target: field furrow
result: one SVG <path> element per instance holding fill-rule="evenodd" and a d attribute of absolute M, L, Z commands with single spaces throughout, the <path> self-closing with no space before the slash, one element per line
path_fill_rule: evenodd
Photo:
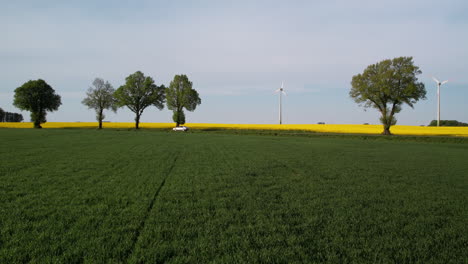
<path fill-rule="evenodd" d="M 1 263 L 12 263 L 15 259 L 20 262 L 42 262 L 41 260 L 64 262 L 75 260 L 87 261 L 96 260 L 121 260 L 131 247 L 134 238 L 156 191 L 162 183 L 174 155 L 168 145 L 158 145 L 142 140 L 129 142 L 113 135 L 96 140 L 93 136 L 87 137 L 69 131 L 67 137 L 50 135 L 47 151 L 35 157 L 38 165 L 12 173 L 2 174 L 1 202 L 2 244 L 0 256 Z M 29 152 L 25 151 L 15 153 L 17 160 Z M 8 163 L 1 166 L 9 168 Z"/>
<path fill-rule="evenodd" d="M 133 242 L 128 252 L 123 258 L 126 260 L 131 257 L 134 251 L 138 241 L 139 241 L 142 230 L 144 230 L 147 221 L 153 208 L 155 202 L 158 197 L 159 194 L 164 186 L 166 181 L 171 174 L 176 164 L 178 158 L 178 154 L 175 154 L 174 159 L 169 167 L 165 173 L 164 171 L 164 177 L 159 186 L 155 192 L 149 204 L 144 216 L 141 221 L 135 233 L 136 233 L 133 239 Z"/>

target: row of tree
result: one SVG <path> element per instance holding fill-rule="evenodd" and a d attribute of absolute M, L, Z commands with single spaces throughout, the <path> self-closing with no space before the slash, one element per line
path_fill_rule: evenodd
<path fill-rule="evenodd" d="M 110 83 L 100 78 L 96 78 L 93 82 L 93 86 L 88 89 L 86 98 L 81 102 L 89 108 L 96 110 L 96 118 L 99 124 L 99 128 L 102 129 L 102 123 L 105 117 L 104 110 L 111 110 L 116 112 L 118 108 L 125 106 L 135 114 L 135 129 L 139 128 L 140 119 L 145 109 L 150 106 L 154 106 L 161 111 L 166 103 L 169 110 L 173 110 L 173 119 L 177 126 L 185 123 L 185 115 L 184 110 L 193 111 L 201 104 L 201 100 L 197 91 L 193 88 L 193 84 L 186 75 L 176 75 L 167 88 L 163 85 L 158 86 L 151 77 L 145 76 L 142 72 L 138 71 L 126 78 L 126 83 L 115 90 Z M 61 97 L 55 93 L 55 90 L 43 80 L 32 80 L 15 89 L 14 102 L 13 104 L 20 109 L 31 112 L 31 120 L 34 124 L 34 128 L 41 128 L 41 123 L 46 123 L 46 116 L 47 112 L 57 111 L 61 103 Z"/>
<path fill-rule="evenodd" d="M 5 112 L 1 107 L 0 110 L 0 122 L 22 122 L 23 120 L 23 118 L 22 114 L 9 112 Z"/>
<path fill-rule="evenodd" d="M 194 111 L 197 106 L 201 104 L 201 99 L 186 75 L 176 75 L 167 88 L 163 85 L 157 86 L 151 77 L 146 76 L 141 72 L 137 71 L 127 77 L 124 85 L 115 90 L 110 83 L 98 78 L 94 79 L 93 86 L 87 91 L 87 97 L 81 102 L 96 112 L 96 118 L 101 129 L 105 110 L 117 111 L 117 108 L 125 106 L 135 113 L 135 128 L 139 128 L 140 118 L 146 108 L 152 105 L 161 110 L 166 102 L 168 109 L 173 111 L 173 119 L 177 126 L 185 123 L 184 109 Z M 412 57 L 399 57 L 397 58 L 384 60 L 368 66 L 362 74 L 358 74 L 352 77 L 350 96 L 358 103 L 367 108 L 371 107 L 376 109 L 382 114 L 380 119 L 384 129 L 382 134 L 391 135 L 390 127 L 397 122 L 395 115 L 401 111 L 404 103 L 413 108 L 417 101 L 426 99 L 426 90 L 424 84 L 416 77 L 422 73 L 418 66 L 414 65 Z M 40 128 L 40 124 L 46 121 L 46 111 L 56 111 L 61 103 L 59 95 L 43 80 L 28 82 L 15 90 L 15 96 L 14 105 L 23 110 L 31 111 L 31 119 L 34 123 L 34 127 Z"/>

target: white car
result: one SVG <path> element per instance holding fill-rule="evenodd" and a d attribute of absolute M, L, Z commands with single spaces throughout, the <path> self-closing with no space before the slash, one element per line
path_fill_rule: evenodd
<path fill-rule="evenodd" d="M 175 127 L 174 126 L 173 131 L 188 131 L 189 129 L 188 127 L 184 126 L 177 126 L 179 127 Z"/>

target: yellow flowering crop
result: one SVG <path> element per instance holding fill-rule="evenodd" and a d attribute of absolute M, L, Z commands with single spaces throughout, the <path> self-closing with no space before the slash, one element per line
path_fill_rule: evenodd
<path fill-rule="evenodd" d="M 250 124 L 220 124 L 198 123 L 191 123 L 185 125 L 192 129 L 208 129 L 212 128 L 221 129 L 238 129 L 261 130 L 298 130 L 328 133 L 364 134 L 380 134 L 383 129 L 382 125 L 334 125 L 328 124 L 320 125 L 316 124 L 306 125 L 272 125 Z M 459 136 L 468 137 L 468 127 L 431 127 L 409 126 L 403 126 L 397 125 L 391 127 L 391 133 L 398 135 L 417 135 L 440 136 Z M 43 128 L 97 128 L 98 122 L 48 122 L 42 124 Z M 140 123 L 140 128 L 165 128 L 169 129 L 174 127 L 174 123 Z M 134 122 L 121 123 L 106 122 L 102 124 L 104 128 L 134 128 Z M 0 127 L 9 128 L 32 128 L 34 124 L 27 122 L 20 123 L 0 123 Z"/>

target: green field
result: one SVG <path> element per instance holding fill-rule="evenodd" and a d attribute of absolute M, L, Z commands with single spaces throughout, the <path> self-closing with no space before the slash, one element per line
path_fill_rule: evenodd
<path fill-rule="evenodd" d="M 468 263 L 468 144 L 461 142 L 419 142 L 415 140 L 372 140 L 353 137 L 248 135 L 213 133 L 178 133 L 159 131 L 139 131 L 60 129 L 0 129 L 0 263 L 307 263 Z"/>

